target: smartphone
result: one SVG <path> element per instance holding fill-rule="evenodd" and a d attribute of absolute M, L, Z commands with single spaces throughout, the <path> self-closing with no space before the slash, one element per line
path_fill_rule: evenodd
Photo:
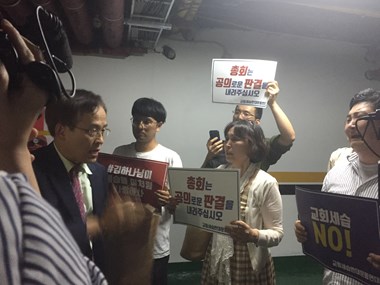
<path fill-rule="evenodd" d="M 220 135 L 218 130 L 211 130 L 209 131 L 210 139 L 212 139 L 216 137 L 217 137 L 219 141 L 220 139 Z"/>

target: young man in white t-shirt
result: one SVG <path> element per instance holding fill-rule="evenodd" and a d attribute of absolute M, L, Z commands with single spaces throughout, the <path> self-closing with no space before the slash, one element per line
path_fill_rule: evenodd
<path fill-rule="evenodd" d="M 133 134 L 136 141 L 130 144 L 117 147 L 113 153 L 117 155 L 140 158 L 165 162 L 169 163 L 169 167 L 182 167 L 182 162 L 180 156 L 174 151 L 159 144 L 155 136 L 160 130 L 166 119 L 166 111 L 163 105 L 159 102 L 150 98 L 140 98 L 134 102 L 132 109 L 132 118 L 131 118 Z M 171 218 L 170 210 L 168 206 L 170 195 L 169 191 L 166 189 L 157 191 L 158 197 L 162 206 L 160 222 L 157 229 L 153 253 L 154 263 L 153 261 L 152 280 L 151 284 L 158 285 L 167 285 L 167 273 L 170 250 L 169 237 Z"/>

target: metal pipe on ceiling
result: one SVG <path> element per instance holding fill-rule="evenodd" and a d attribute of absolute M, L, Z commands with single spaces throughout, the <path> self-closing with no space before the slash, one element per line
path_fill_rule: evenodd
<path fill-rule="evenodd" d="M 33 9 L 29 3 L 27 1 L 23 0 L 0 0 L 0 6 L 7 14 L 10 18 L 11 22 L 16 26 L 21 27 L 25 24 L 30 15 L 33 13 Z"/>
<path fill-rule="evenodd" d="M 102 31 L 104 40 L 108 47 L 113 48 L 119 47 L 121 45 L 124 33 L 124 23 L 125 19 L 124 14 L 124 10 L 125 0 L 100 0 L 99 3 L 100 9 L 100 13 L 102 25 Z"/>
<path fill-rule="evenodd" d="M 93 39 L 93 29 L 92 20 L 88 12 L 88 8 L 85 0 L 59 0 L 61 4 L 70 23 L 72 31 L 75 35 L 76 39 L 79 43 L 87 45 L 91 43 Z"/>

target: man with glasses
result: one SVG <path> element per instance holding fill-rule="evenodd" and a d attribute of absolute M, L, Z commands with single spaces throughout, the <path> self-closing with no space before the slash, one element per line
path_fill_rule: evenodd
<path fill-rule="evenodd" d="M 157 140 L 156 136 L 166 119 L 166 111 L 163 105 L 159 102 L 150 98 L 140 98 L 135 101 L 132 108 L 132 116 L 131 121 L 133 134 L 136 141 L 130 144 L 117 147 L 113 153 L 122 156 L 146 159 L 158 161 L 167 162 L 170 167 L 182 167 L 182 162 L 180 156 L 174 151 L 161 145 Z M 169 200 L 170 196 L 169 191 L 167 189 L 157 191 L 158 198 L 162 207 L 158 210 L 162 213 L 157 230 L 153 252 L 154 259 L 151 284 L 158 285 L 163 285 L 167 284 L 167 273 L 170 250 L 169 236 L 171 219 Z"/>
<path fill-rule="evenodd" d="M 279 87 L 277 81 L 273 81 L 268 83 L 266 91 L 266 96 L 268 96 L 268 105 L 272 112 L 280 133 L 267 140 L 270 146 L 269 152 L 265 159 L 261 163 L 261 169 L 267 171 L 269 167 L 277 162 L 285 152 L 289 151 L 295 139 L 295 132 L 291 123 L 287 116 L 276 101 L 279 91 Z M 215 168 L 222 164 L 226 163 L 225 153 L 223 148 L 224 142 L 218 138 L 208 139 L 207 146 L 208 152 L 202 167 L 207 168 Z M 237 105 L 233 113 L 233 121 L 242 120 L 247 120 L 260 125 L 263 109 L 247 105 Z"/>
<path fill-rule="evenodd" d="M 105 137 L 110 131 L 107 127 L 107 109 L 101 97 L 89 91 L 83 90 L 78 90 L 73 98 L 65 98 L 48 104 L 45 111 L 45 116 L 49 131 L 54 140 L 48 146 L 37 149 L 34 153 L 35 158 L 33 166 L 41 194 L 61 215 L 67 227 L 77 243 L 83 254 L 94 260 L 99 267 L 104 269 L 104 257 L 103 244 L 101 240 L 98 219 L 104 211 L 107 197 L 107 174 L 105 168 L 96 161 Z"/>
<path fill-rule="evenodd" d="M 380 122 L 378 119 L 378 113 L 380 109 L 380 91 L 369 88 L 359 92 L 353 96 L 349 104 L 349 109 L 345 123 L 344 130 L 352 150 L 351 154 L 335 165 L 326 175 L 323 182 L 322 191 L 341 195 L 356 196 L 374 199 L 379 199 L 378 174 L 378 164 L 380 157 L 380 142 L 379 138 Z M 325 268 L 323 277 L 322 284 L 360 285 L 365 283 L 357 281 L 353 278 L 337 272 Z M 298 242 L 303 243 L 312 238 L 300 220 L 296 220 L 294 228 L 295 234 Z M 367 259 L 359 260 L 356 254 L 357 262 L 367 263 L 380 271 L 380 253 L 378 247 L 368 254 Z M 366 233 L 363 232 L 361 237 L 357 234 L 362 242 L 366 242 Z M 353 271 L 354 275 L 359 273 Z M 351 267 L 347 264 L 347 268 Z"/>

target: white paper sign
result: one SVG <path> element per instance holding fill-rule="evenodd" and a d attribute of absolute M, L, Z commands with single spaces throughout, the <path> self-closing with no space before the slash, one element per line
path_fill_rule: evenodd
<path fill-rule="evenodd" d="M 174 223 L 190 225 L 200 228 L 207 231 L 226 234 L 224 227 L 234 221 L 240 219 L 240 204 L 239 181 L 239 171 L 228 169 L 204 169 L 182 168 L 168 168 L 170 190 L 171 194 L 178 202 L 174 216 Z"/>
<path fill-rule="evenodd" d="M 272 61 L 251 59 L 213 59 L 212 64 L 212 73 L 211 77 L 212 91 L 212 102 L 248 105 L 261 108 L 266 108 L 268 99 L 265 95 L 265 91 L 268 83 L 269 82 L 274 80 L 277 66 L 277 61 Z"/>

